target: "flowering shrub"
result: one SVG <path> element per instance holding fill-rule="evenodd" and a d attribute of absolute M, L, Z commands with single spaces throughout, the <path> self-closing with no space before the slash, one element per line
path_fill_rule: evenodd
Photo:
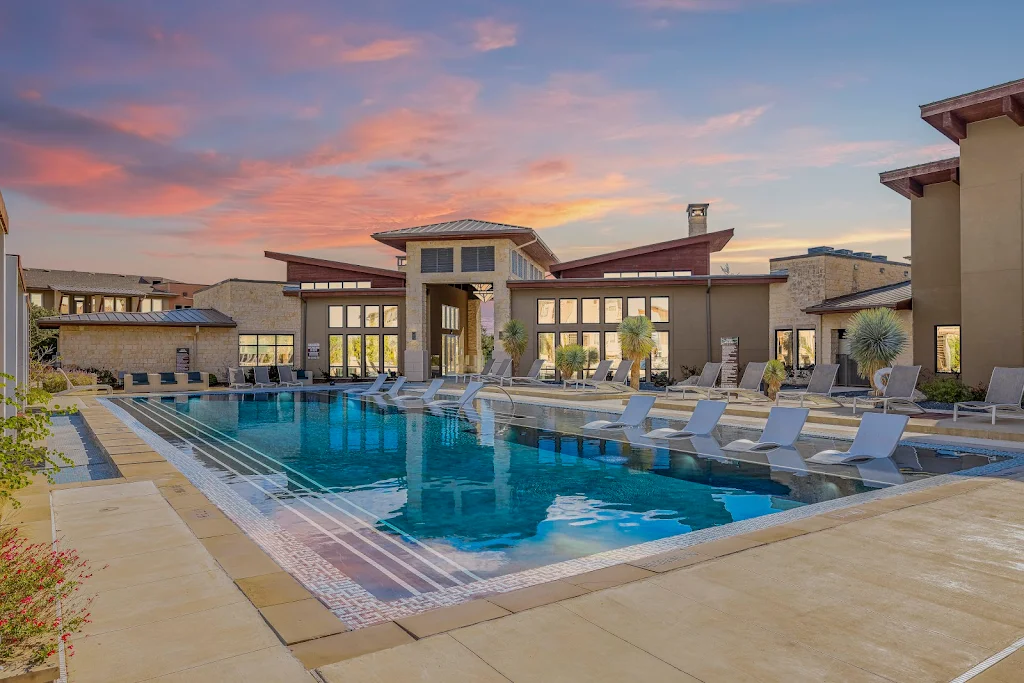
<path fill-rule="evenodd" d="M 88 609 L 91 599 L 82 598 L 79 590 L 82 583 L 92 576 L 88 563 L 80 558 L 75 550 L 53 550 L 50 544 L 31 544 L 18 535 L 15 527 L 0 527 L 0 662 L 14 661 L 32 666 L 44 662 L 56 653 L 60 642 L 66 642 L 66 655 L 74 654 L 73 644 L 67 642 L 71 634 L 77 633 L 90 621 Z"/>

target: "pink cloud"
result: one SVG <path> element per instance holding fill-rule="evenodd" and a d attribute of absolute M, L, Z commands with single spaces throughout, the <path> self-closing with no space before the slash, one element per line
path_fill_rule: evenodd
<path fill-rule="evenodd" d="M 517 42 L 518 27 L 516 24 L 503 22 L 493 18 L 487 18 L 475 22 L 473 26 L 476 36 L 473 46 L 477 50 L 482 52 L 489 51 L 515 46 Z"/>
<path fill-rule="evenodd" d="M 389 61 L 414 54 L 418 47 L 418 41 L 411 39 L 379 39 L 358 47 L 348 47 L 341 49 L 338 55 L 338 60 L 343 63 L 357 63 Z"/>
<path fill-rule="evenodd" d="M 698 13 L 717 12 L 729 12 L 754 7 L 770 5 L 789 4 L 803 1 L 801 0 L 634 0 L 632 4 L 647 9 Z"/>

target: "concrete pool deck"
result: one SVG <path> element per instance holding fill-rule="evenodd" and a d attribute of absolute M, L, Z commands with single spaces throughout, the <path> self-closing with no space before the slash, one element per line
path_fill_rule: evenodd
<path fill-rule="evenodd" d="M 310 680 L 302 669 L 317 669 L 325 681 L 650 680 L 951 680 L 1024 636 L 1024 505 L 1024 471 L 1011 471 L 998 478 L 969 478 L 649 558 L 352 631 L 295 582 L 181 475 L 95 399 L 78 399 L 86 422 L 125 477 L 118 482 L 151 482 L 157 492 L 129 498 L 148 498 L 139 510 L 123 515 L 76 503 L 74 521 L 61 534 L 95 563 L 110 562 L 75 540 L 71 530 L 111 528 L 105 535 L 149 536 L 135 525 L 177 519 L 157 526 L 183 528 L 212 561 L 211 568 L 193 557 L 182 564 L 218 575 L 207 582 L 233 591 L 234 600 L 214 609 L 244 611 L 243 629 L 254 628 L 253 614 L 264 631 L 248 638 L 261 647 L 268 633 L 272 644 L 201 664 L 218 681 L 216 662 L 259 662 L 272 651 L 274 661 L 293 663 L 281 676 L 237 680 Z M 183 628 L 169 641 L 152 638 L 133 647 L 140 663 L 159 660 L 166 649 L 203 652 L 209 638 Z M 152 676 L 104 678 L 103 658 L 81 657 L 83 645 L 100 633 L 77 636 L 70 680 L 166 680 Z M 1018 680 L 1022 659 L 1017 652 L 973 680 L 985 681 Z M 175 614 L 178 596 L 165 593 L 154 596 L 148 608 Z M 117 620 L 117 605 L 96 601 L 96 620 Z M 54 514 L 60 521 L 64 490 L 82 485 L 64 485 L 53 490 Z M 150 568 L 153 550 L 128 572 L 144 575 Z M 137 625 L 109 631 L 126 637 Z M 156 512 L 159 499 L 174 518 Z"/>

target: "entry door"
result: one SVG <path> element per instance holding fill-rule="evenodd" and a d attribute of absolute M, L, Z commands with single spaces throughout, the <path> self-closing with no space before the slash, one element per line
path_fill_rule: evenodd
<path fill-rule="evenodd" d="M 455 374 L 461 371 L 461 359 L 462 355 L 461 346 L 461 335 L 453 334 L 444 334 L 442 337 L 442 375 L 446 375 Z"/>

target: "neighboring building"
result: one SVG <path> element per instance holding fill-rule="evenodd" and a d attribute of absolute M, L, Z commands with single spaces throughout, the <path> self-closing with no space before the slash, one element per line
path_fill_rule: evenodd
<path fill-rule="evenodd" d="M 203 285 L 182 283 L 159 277 L 48 269 L 28 268 L 24 271 L 31 304 L 66 314 L 74 314 L 106 312 L 149 312 L 192 307 L 191 294 Z"/>
<path fill-rule="evenodd" d="M 960 146 L 960 157 L 880 173 L 880 181 L 910 200 L 913 275 L 914 361 L 937 373 L 961 372 L 966 384 L 987 383 L 993 366 L 1024 366 L 1024 190 L 1020 181 L 1024 173 L 1024 79 L 921 106 L 920 114 L 924 120 Z"/>
<path fill-rule="evenodd" d="M 21 266 L 20 255 L 6 253 L 6 240 L 10 227 L 9 217 L 2 194 L 0 194 L 0 332 L 0 372 L 12 376 L 14 381 L 4 381 L 4 393 L 7 398 L 14 399 L 16 386 L 26 386 L 28 382 L 29 334 L 29 318 L 28 297 L 25 287 L 25 281 Z M 4 404 L 2 414 L 6 417 L 14 416 L 17 406 Z"/>
<path fill-rule="evenodd" d="M 771 355 L 797 371 L 809 370 L 819 362 L 841 364 L 842 372 L 837 382 L 842 385 L 858 385 L 864 382 L 857 377 L 856 366 L 844 352 L 845 322 L 848 315 L 858 309 L 850 308 L 846 316 L 822 316 L 823 312 L 831 312 L 835 301 L 851 295 L 854 301 L 872 301 L 876 289 L 906 283 L 911 277 L 911 265 L 905 262 L 888 260 L 887 256 L 828 247 L 813 247 L 804 254 L 770 259 L 770 270 L 774 273 L 785 273 L 789 278 L 771 285 L 770 301 L 769 346 Z"/>

